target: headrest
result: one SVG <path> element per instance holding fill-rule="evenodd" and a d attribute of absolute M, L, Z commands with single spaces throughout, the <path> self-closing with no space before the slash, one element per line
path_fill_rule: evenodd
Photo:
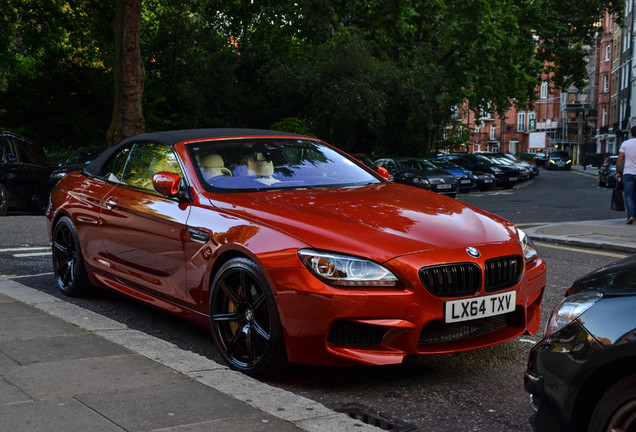
<path fill-rule="evenodd" d="M 224 167 L 224 162 L 221 156 L 217 154 L 211 154 L 206 156 L 203 160 L 201 164 L 201 167 L 206 170 L 210 168 L 219 168 Z"/>
<path fill-rule="evenodd" d="M 201 168 L 204 174 L 204 178 L 207 180 L 212 177 L 223 175 L 224 176 L 231 176 L 230 170 L 224 167 L 224 162 L 221 156 L 217 154 L 210 154 L 205 157 L 201 163 Z"/>
<path fill-rule="evenodd" d="M 247 158 L 247 163 L 248 175 L 252 176 L 263 177 L 271 175 L 274 173 L 274 166 L 272 161 L 268 161 L 265 156 L 261 153 L 256 153 Z"/>

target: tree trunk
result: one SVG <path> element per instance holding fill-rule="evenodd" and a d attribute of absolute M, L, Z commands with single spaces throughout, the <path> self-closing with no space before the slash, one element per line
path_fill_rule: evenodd
<path fill-rule="evenodd" d="M 114 145 L 126 138 L 144 132 L 145 128 L 142 100 L 145 78 L 145 71 L 141 56 L 139 39 L 141 16 L 141 0 L 116 0 L 116 12 L 115 21 L 113 25 L 115 42 L 114 85 L 114 103 L 112 121 L 107 133 L 107 140 L 109 145 Z"/>

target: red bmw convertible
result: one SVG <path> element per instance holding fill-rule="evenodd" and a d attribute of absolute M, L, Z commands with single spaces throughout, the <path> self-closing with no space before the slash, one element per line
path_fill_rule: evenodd
<path fill-rule="evenodd" d="M 270 374 L 289 362 L 317 365 L 381 365 L 399 363 L 407 356 L 456 352 L 489 346 L 539 331 L 540 307 L 546 279 L 545 264 L 524 233 L 508 221 L 445 196 L 388 181 L 352 157 L 315 138 L 282 132 L 234 129 L 203 129 L 151 133 L 134 136 L 109 149 L 84 169 L 67 174 L 53 190 L 47 215 L 52 243 L 54 272 L 60 289 L 68 295 L 79 295 L 91 286 L 109 288 L 210 328 L 216 345 L 230 367 L 253 375 Z"/>

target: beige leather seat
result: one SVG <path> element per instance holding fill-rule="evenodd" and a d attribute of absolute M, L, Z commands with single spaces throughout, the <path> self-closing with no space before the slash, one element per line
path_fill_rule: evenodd
<path fill-rule="evenodd" d="M 248 176 L 265 177 L 272 175 L 274 171 L 273 161 L 267 161 L 265 157 L 262 153 L 256 153 L 256 154 L 247 158 L 247 164 Z"/>
<path fill-rule="evenodd" d="M 224 162 L 221 156 L 217 154 L 210 154 L 205 157 L 202 161 L 200 166 L 205 177 L 208 178 L 222 175 L 225 176 L 233 176 L 230 170 L 224 166 Z"/>
<path fill-rule="evenodd" d="M 274 166 L 272 161 L 267 159 L 262 153 L 257 153 L 254 155 L 250 156 L 246 159 L 247 171 L 247 176 L 255 176 L 259 182 L 270 185 L 280 181 L 272 177 L 274 173 Z"/>

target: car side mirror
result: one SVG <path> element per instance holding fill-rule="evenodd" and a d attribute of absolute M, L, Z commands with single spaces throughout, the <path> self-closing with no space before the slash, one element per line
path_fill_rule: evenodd
<path fill-rule="evenodd" d="M 155 190 L 161 194 L 168 197 L 172 197 L 176 196 L 180 194 L 180 187 L 181 179 L 179 175 L 177 174 L 166 172 L 159 172 L 154 174 L 152 178 L 152 183 Z"/>
<path fill-rule="evenodd" d="M 383 167 L 378 166 L 376 171 L 377 171 L 378 174 L 387 181 L 391 181 L 389 172 Z"/>

